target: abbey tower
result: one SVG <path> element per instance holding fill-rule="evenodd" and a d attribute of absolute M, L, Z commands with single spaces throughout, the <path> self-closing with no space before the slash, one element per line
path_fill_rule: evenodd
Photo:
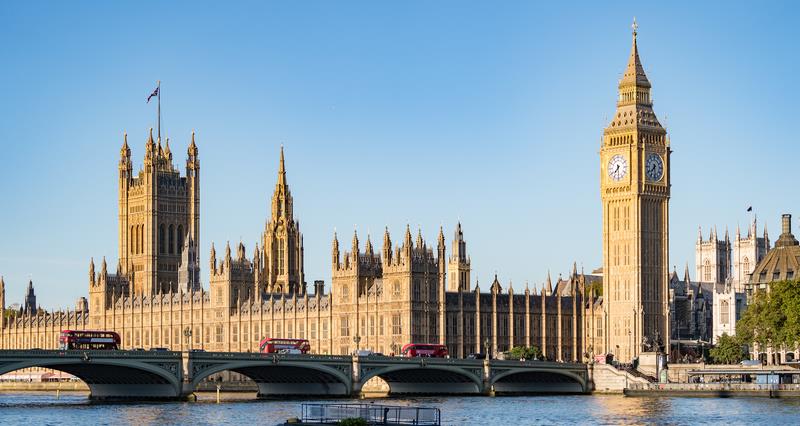
<path fill-rule="evenodd" d="M 619 84 L 619 97 L 615 114 L 604 133 L 600 156 L 600 186 L 603 209 L 603 312 L 606 325 L 605 347 L 621 361 L 629 362 L 641 352 L 643 336 L 655 338 L 657 333 L 668 346 L 668 208 L 670 193 L 670 142 L 665 130 L 659 122 L 653 110 L 650 93 L 651 85 L 645 73 L 638 53 L 636 25 L 634 21 L 632 48 L 626 70 Z"/>

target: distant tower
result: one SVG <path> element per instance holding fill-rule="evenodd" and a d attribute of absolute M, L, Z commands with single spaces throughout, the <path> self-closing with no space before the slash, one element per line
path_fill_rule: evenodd
<path fill-rule="evenodd" d="M 651 85 L 645 73 L 638 53 L 636 25 L 634 21 L 632 46 L 627 66 L 619 85 L 617 109 L 611 121 L 604 131 L 600 155 L 601 190 L 603 222 L 603 308 L 607 319 L 605 345 L 621 362 L 629 362 L 639 355 L 644 337 L 668 339 L 668 248 L 670 181 L 670 142 L 666 132 L 657 119 L 650 94 Z"/>
<path fill-rule="evenodd" d="M 718 239 L 716 227 L 712 227 L 708 241 L 703 240 L 701 231 L 699 231 L 696 243 L 696 276 L 699 282 L 718 284 L 724 283 L 730 275 L 731 271 L 730 263 L 731 255 L 731 244 L 727 230 L 726 228 L 724 239 Z"/>
<path fill-rule="evenodd" d="M 757 219 L 754 217 L 752 222 L 748 229 L 747 236 L 743 238 L 738 227 L 736 236 L 733 245 L 733 264 L 732 283 L 734 291 L 740 292 L 744 292 L 744 286 L 749 280 L 749 275 L 765 256 L 770 249 L 770 242 L 767 230 L 765 225 L 762 238 L 757 236 Z"/>
<path fill-rule="evenodd" d="M 198 152 L 193 133 L 188 152 L 186 176 L 182 177 L 179 170 L 174 167 L 169 142 L 162 148 L 160 140 L 155 142 L 151 130 L 145 146 L 144 168 L 135 177 L 132 170 L 131 154 L 126 135 L 120 152 L 119 173 L 119 246 L 120 272 L 129 278 L 131 291 L 137 295 L 149 295 L 176 291 L 182 249 L 187 238 L 191 238 L 195 245 L 199 245 L 199 167 Z"/>
<path fill-rule="evenodd" d="M 4 312 L 5 308 L 5 284 L 2 276 L 0 276 L 0 329 L 2 329 L 4 325 L 5 321 L 5 316 Z"/>
<path fill-rule="evenodd" d="M 262 248 L 264 252 L 263 269 L 259 274 L 263 282 L 259 283 L 259 288 L 268 293 L 288 293 L 305 294 L 305 290 L 303 259 L 303 238 L 299 228 L 299 222 L 293 219 L 293 199 L 286 180 L 286 174 L 283 147 L 281 147 L 278 177 L 271 203 L 271 215 L 262 237 Z"/>
<path fill-rule="evenodd" d="M 37 313 L 37 309 L 36 298 L 34 291 L 32 280 L 29 281 L 24 302 L 24 307 L 23 309 L 25 314 L 34 315 Z"/>
<path fill-rule="evenodd" d="M 188 293 L 201 290 L 200 278 L 199 276 L 200 270 L 199 266 L 196 246 L 191 238 L 187 238 L 182 249 L 181 263 L 179 267 L 178 282 L 181 292 Z"/>
<path fill-rule="evenodd" d="M 452 242 L 452 253 L 448 262 L 448 272 L 449 278 L 448 291 L 452 292 L 465 291 L 469 291 L 470 283 L 470 271 L 471 273 L 470 261 L 466 249 L 466 242 L 464 241 L 461 223 L 459 222 L 455 231 L 454 238 Z"/>

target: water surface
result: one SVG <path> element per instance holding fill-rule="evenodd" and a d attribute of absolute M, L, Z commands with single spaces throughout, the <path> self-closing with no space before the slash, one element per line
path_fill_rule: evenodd
<path fill-rule="evenodd" d="M 800 424 L 800 399 L 736 398 L 634 398 L 617 395 L 503 397 L 439 397 L 356 400 L 298 401 L 265 401 L 253 399 L 250 394 L 223 394 L 222 403 L 216 404 L 214 393 L 200 395 L 198 402 L 154 403 L 90 403 L 84 393 L 62 393 L 58 400 L 54 392 L 26 393 L 0 394 L 0 425 L 38 424 L 43 425 L 77 425 L 98 424 L 143 426 L 148 425 L 198 424 L 205 425 L 275 425 L 300 414 L 300 405 L 304 402 L 361 402 L 381 404 L 431 406 L 440 408 L 444 425 L 457 425 L 664 424 L 695 425 L 710 424 L 764 424 L 769 425 Z"/>

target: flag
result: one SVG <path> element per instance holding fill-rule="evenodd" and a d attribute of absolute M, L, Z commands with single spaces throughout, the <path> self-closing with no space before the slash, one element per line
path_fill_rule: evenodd
<path fill-rule="evenodd" d="M 752 206 L 749 206 L 746 211 L 748 212 L 752 212 Z"/>
<path fill-rule="evenodd" d="M 158 87 L 148 96 L 147 101 L 148 104 L 153 96 L 159 96 L 159 87 Z"/>

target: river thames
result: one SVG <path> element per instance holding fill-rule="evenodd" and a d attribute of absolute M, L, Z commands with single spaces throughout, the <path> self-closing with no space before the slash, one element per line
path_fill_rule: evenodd
<path fill-rule="evenodd" d="M 402 398 L 355 400 L 328 400 L 319 402 L 353 402 L 398 405 L 432 406 L 441 409 L 443 425 L 628 424 L 772 424 L 798 424 L 800 420 L 800 399 L 736 398 L 635 398 L 616 395 L 595 395 L 589 396 L 471 397 L 456 397 Z M 145 425 L 194 424 L 225 425 L 275 425 L 300 414 L 300 403 L 317 401 L 266 401 L 253 399 L 244 394 L 224 394 L 221 404 L 215 403 L 215 394 L 200 394 L 197 402 L 104 404 L 91 403 L 81 393 L 63 393 L 58 400 L 54 393 L 18 393 L 14 394 L 0 394 L 0 424 L 8 425 L 25 424 L 55 425 L 62 424 L 102 424 Z"/>

